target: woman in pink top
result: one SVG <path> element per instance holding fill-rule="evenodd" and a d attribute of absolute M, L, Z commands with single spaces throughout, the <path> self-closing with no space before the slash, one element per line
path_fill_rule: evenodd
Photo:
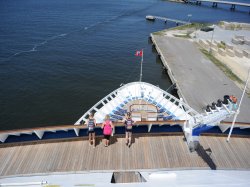
<path fill-rule="evenodd" d="M 110 120 L 110 116 L 108 115 L 105 116 L 105 120 L 102 125 L 102 126 L 104 137 L 104 145 L 106 148 L 109 144 L 110 137 L 112 133 L 114 127 L 112 121 Z"/>

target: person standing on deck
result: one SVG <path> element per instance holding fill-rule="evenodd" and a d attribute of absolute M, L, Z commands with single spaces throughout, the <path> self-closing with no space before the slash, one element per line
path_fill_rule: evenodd
<path fill-rule="evenodd" d="M 94 118 L 94 113 L 91 113 L 89 116 L 88 121 L 87 119 L 86 124 L 88 128 L 89 141 L 89 145 L 91 145 L 93 141 L 93 147 L 95 147 L 95 134 L 96 120 Z"/>
<path fill-rule="evenodd" d="M 233 104 L 233 107 L 236 111 L 237 107 L 237 99 L 233 94 L 232 96 L 231 94 L 230 99 Z"/>
<path fill-rule="evenodd" d="M 134 122 L 131 117 L 131 113 L 129 111 L 126 115 L 124 122 L 125 126 L 125 132 L 126 144 L 129 148 L 131 146 L 132 142 L 132 127 L 134 124 Z"/>
<path fill-rule="evenodd" d="M 112 121 L 111 122 L 110 117 L 111 116 L 107 115 L 106 114 L 105 119 L 102 125 L 102 126 L 104 137 L 104 146 L 107 147 L 109 145 L 110 137 L 114 128 Z"/>

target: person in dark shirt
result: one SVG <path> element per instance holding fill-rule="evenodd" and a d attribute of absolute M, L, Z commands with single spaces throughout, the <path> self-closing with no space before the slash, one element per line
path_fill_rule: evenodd
<path fill-rule="evenodd" d="M 91 113 L 89 116 L 88 121 L 87 119 L 86 124 L 88 128 L 89 141 L 89 145 L 91 145 L 93 141 L 93 147 L 95 147 L 95 134 L 96 120 L 94 118 L 94 113 Z"/>
<path fill-rule="evenodd" d="M 126 144 L 129 148 L 131 146 L 132 142 L 132 127 L 134 124 L 134 122 L 131 117 L 131 113 L 129 111 L 126 115 L 125 120 L 124 118 L 125 132 Z"/>

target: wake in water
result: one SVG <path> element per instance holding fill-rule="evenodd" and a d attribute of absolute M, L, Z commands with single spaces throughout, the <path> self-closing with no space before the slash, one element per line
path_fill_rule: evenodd
<path fill-rule="evenodd" d="M 10 58 L 24 53 L 28 53 L 37 51 L 37 48 L 43 45 L 44 45 L 50 41 L 54 40 L 58 38 L 64 37 L 70 33 L 62 33 L 64 34 L 60 34 L 49 38 L 39 43 L 33 45 L 32 49 L 18 52 L 9 57 Z"/>
<path fill-rule="evenodd" d="M 84 30 L 88 30 L 92 28 L 97 27 L 99 25 L 105 24 L 119 19 L 123 17 L 131 16 L 132 15 L 141 11 L 148 10 L 146 9 L 152 8 L 152 3 L 151 5 L 150 5 L 139 10 L 135 10 L 123 13 L 117 16 L 115 16 L 109 19 L 103 21 L 97 22 L 88 26 L 81 27 L 80 29 L 74 31 L 68 32 L 70 33 L 65 33 L 53 36 L 39 43 L 34 44 L 32 48 L 33 49 L 28 50 L 24 50 L 16 53 L 10 56 L 9 58 L 11 58 L 20 55 L 24 53 L 27 53 L 36 52 L 38 47 L 42 46 L 51 41 L 56 39 L 64 37 L 70 34 Z M 157 4 L 158 3 L 153 3 L 153 4 Z"/>
<path fill-rule="evenodd" d="M 69 32 L 70 33 L 65 33 L 57 35 L 56 35 L 45 40 L 39 43 L 33 45 L 32 49 L 28 50 L 24 50 L 16 53 L 10 56 L 9 58 L 10 58 L 20 55 L 24 53 L 27 53 L 36 52 L 38 47 L 42 46 L 51 41 L 56 39 L 64 37 L 72 33 L 84 30 L 87 30 L 97 26 L 101 24 L 110 22 L 124 15 L 122 14 L 123 15 L 116 16 L 110 19 L 105 20 L 100 22 L 98 22 L 94 24 L 92 24 L 86 27 L 86 26 L 77 30 Z"/>
<path fill-rule="evenodd" d="M 102 24 L 107 23 L 120 19 L 120 18 L 130 16 L 136 13 L 144 11 L 150 8 L 152 8 L 152 5 L 159 3 L 157 1 L 156 3 L 150 4 L 150 5 L 138 10 L 138 9 L 131 11 L 123 13 L 117 16 L 115 16 L 109 19 L 99 22 L 98 22 L 94 24 L 89 25 L 91 26 L 81 28 L 80 30 L 79 28 L 79 31 L 83 30 L 87 30 Z"/>

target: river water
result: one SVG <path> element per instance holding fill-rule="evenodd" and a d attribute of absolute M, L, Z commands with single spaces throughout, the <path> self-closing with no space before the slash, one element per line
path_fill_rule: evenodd
<path fill-rule="evenodd" d="M 171 84 L 169 78 L 162 70 L 161 65 L 148 41 L 148 36 L 152 32 L 176 26 L 174 23 L 165 24 L 161 21 L 151 22 L 145 20 L 146 15 L 156 15 L 188 21 L 188 14 L 191 14 L 191 22 L 217 22 L 221 20 L 244 22 L 250 22 L 250 16 L 246 8 L 241 8 L 234 12 L 229 11 L 229 6 L 221 6 L 215 9 L 208 5 L 198 6 L 174 3 L 156 0 L 93 0 L 89 1 L 83 0 L 9 0 L 0 0 L 0 124 L 0 129 L 12 129 L 52 125 L 73 124 L 87 110 L 103 97 L 120 86 L 120 84 L 139 80 L 140 58 L 134 56 L 135 50 L 144 49 L 143 78 L 142 80 L 159 86 L 163 89 L 167 89 Z M 245 0 L 241 2 L 250 2 Z"/>

